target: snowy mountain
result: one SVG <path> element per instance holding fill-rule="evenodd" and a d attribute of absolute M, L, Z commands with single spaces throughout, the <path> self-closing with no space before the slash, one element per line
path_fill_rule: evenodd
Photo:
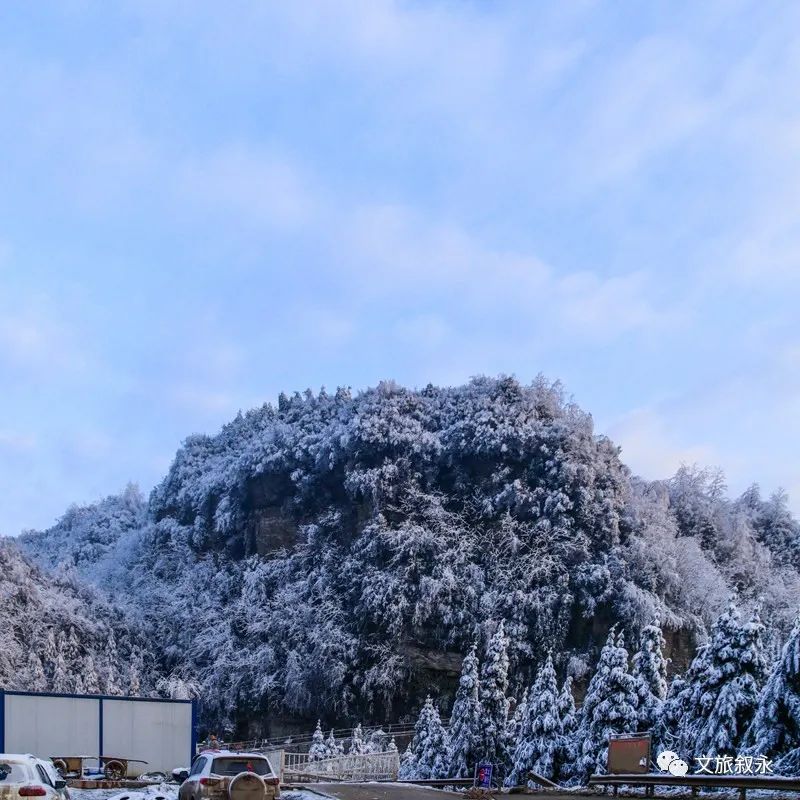
<path fill-rule="evenodd" d="M 800 591 L 800 530 L 780 493 L 762 501 L 756 486 L 737 499 L 728 499 L 719 474 L 685 467 L 670 481 L 650 483 L 631 476 L 613 442 L 594 433 L 591 416 L 567 401 L 560 387 L 540 379 L 527 387 L 510 378 L 479 378 L 462 387 L 409 390 L 388 382 L 352 397 L 349 391 L 298 395 L 238 416 L 216 436 L 189 436 L 147 505 L 133 488 L 91 507 L 71 509 L 51 530 L 22 536 L 18 544 L 45 568 L 67 561 L 81 577 L 112 595 L 147 632 L 163 669 L 200 682 L 205 720 L 244 732 L 259 730 L 265 718 L 395 719 L 419 708 L 429 691 L 450 708 L 462 660 L 475 639 L 484 644 L 504 619 L 513 692 L 529 684 L 551 648 L 556 669 L 584 686 L 611 624 L 635 638 L 656 617 L 661 619 L 673 668 L 682 670 L 733 593 L 744 607 L 760 603 L 768 643 L 781 641 L 791 628 Z"/>

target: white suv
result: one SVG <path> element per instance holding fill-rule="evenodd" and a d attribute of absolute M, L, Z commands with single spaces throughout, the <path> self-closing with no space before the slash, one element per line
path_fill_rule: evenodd
<path fill-rule="evenodd" d="M 202 752 L 194 761 L 179 790 L 179 800 L 278 800 L 280 796 L 279 776 L 274 772 L 268 759 L 261 754 L 214 750 Z"/>
<path fill-rule="evenodd" d="M 62 800 L 62 793 L 66 786 L 66 782 L 52 777 L 44 762 L 29 754 L 0 754 L 0 800 L 15 800 L 19 797 L 40 797 L 49 800 Z"/>

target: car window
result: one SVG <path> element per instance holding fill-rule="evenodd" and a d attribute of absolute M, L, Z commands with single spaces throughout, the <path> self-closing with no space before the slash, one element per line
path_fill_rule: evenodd
<path fill-rule="evenodd" d="M 191 776 L 196 775 L 201 773 L 206 762 L 206 760 L 204 757 L 200 757 L 195 760 L 192 766 L 189 775 Z"/>
<path fill-rule="evenodd" d="M 29 780 L 27 770 L 24 764 L 0 759 L 0 784 L 20 783 L 24 783 Z"/>
<path fill-rule="evenodd" d="M 230 757 L 214 758 L 211 769 L 212 774 L 224 776 L 233 776 L 243 772 L 253 772 L 259 775 L 267 775 L 272 773 L 271 767 L 267 759 L 262 758 Z"/>
<path fill-rule="evenodd" d="M 53 785 L 49 775 L 47 773 L 43 766 L 39 764 L 36 764 L 36 768 L 41 780 L 44 784 L 52 787 Z"/>

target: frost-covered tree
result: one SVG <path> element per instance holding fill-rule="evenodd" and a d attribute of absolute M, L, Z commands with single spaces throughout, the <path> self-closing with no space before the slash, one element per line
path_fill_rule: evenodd
<path fill-rule="evenodd" d="M 83 691 L 88 694 L 101 694 L 100 680 L 91 654 L 87 654 L 84 660 L 82 673 L 83 681 Z"/>
<path fill-rule="evenodd" d="M 439 713 L 430 696 L 428 696 L 418 718 L 411 743 L 401 766 L 401 778 L 426 779 L 446 777 L 448 744 L 447 735 L 442 725 Z"/>
<path fill-rule="evenodd" d="M 331 729 L 325 743 L 327 752 L 332 756 L 342 755 L 344 751 L 343 745 L 335 739 L 333 728 Z"/>
<path fill-rule="evenodd" d="M 63 649 L 58 645 L 65 640 L 62 634 L 57 642 L 57 651 L 53 666 L 53 672 L 51 682 L 53 692 L 60 693 L 70 693 L 74 691 L 75 687 L 75 681 L 73 676 L 68 669 Z"/>
<path fill-rule="evenodd" d="M 309 756 L 311 760 L 318 760 L 323 759 L 331 755 L 325 742 L 325 738 L 321 726 L 321 721 L 318 720 L 312 739 L 311 745 L 309 749 Z"/>
<path fill-rule="evenodd" d="M 509 676 L 508 639 L 505 633 L 504 622 L 501 620 L 488 644 L 480 671 L 479 694 L 481 714 L 475 751 L 477 759 L 495 764 L 501 778 L 504 774 L 509 756 L 506 735 L 509 708 L 508 693 Z"/>
<path fill-rule="evenodd" d="M 49 688 L 41 660 L 35 651 L 31 650 L 28 655 L 28 661 L 26 667 L 26 673 L 24 677 L 24 684 L 29 691 L 40 692 L 44 692 Z"/>
<path fill-rule="evenodd" d="M 652 624 L 645 626 L 641 633 L 639 649 L 634 656 L 632 673 L 637 685 L 639 729 L 643 731 L 651 731 L 661 716 L 663 703 L 667 694 L 667 662 L 663 654 L 665 643 L 658 620 Z"/>
<path fill-rule="evenodd" d="M 366 750 L 366 746 L 363 737 L 363 732 L 361 723 L 358 723 L 351 733 L 350 742 L 348 753 L 350 755 L 358 755 L 363 754 Z"/>
<path fill-rule="evenodd" d="M 607 764 L 608 742 L 611 735 L 635 732 L 638 723 L 637 710 L 638 697 L 635 680 L 628 670 L 628 655 L 622 634 L 616 637 L 612 630 L 603 649 L 595 672 L 589 684 L 581 715 L 581 724 L 577 733 L 579 748 L 577 763 L 577 777 L 584 781 L 593 773 L 605 774 Z"/>
<path fill-rule="evenodd" d="M 508 785 L 524 785 L 527 781 L 529 771 L 552 779 L 556 775 L 558 754 L 563 734 L 558 706 L 559 694 L 551 655 L 549 655 L 540 670 L 530 691 L 526 716 L 522 722 L 512 760 L 513 767 L 506 781 Z"/>
<path fill-rule="evenodd" d="M 797 774 L 800 769 L 800 617 L 772 670 L 760 697 L 756 712 L 746 733 L 744 744 L 754 754 L 777 760 L 776 769 L 783 774 Z"/>
<path fill-rule="evenodd" d="M 713 626 L 709 643 L 700 649 L 691 667 L 691 681 L 688 694 L 683 700 L 685 709 L 680 725 L 681 752 L 695 756 L 735 755 L 739 745 L 754 715 L 767 669 L 763 651 L 763 625 L 756 619 L 743 624 L 736 606 L 731 604 Z"/>
<path fill-rule="evenodd" d="M 159 680 L 156 685 L 156 689 L 164 696 L 173 699 L 186 700 L 195 699 L 200 697 L 200 687 L 196 680 L 181 671 L 176 670 L 168 676 Z"/>
<path fill-rule="evenodd" d="M 572 688 L 572 676 L 567 676 L 558 695 L 557 709 L 561 730 L 561 736 L 557 756 L 557 777 L 563 781 L 571 780 L 576 770 L 577 751 L 576 734 L 578 726 L 578 718 Z"/>
<path fill-rule="evenodd" d="M 519 734 L 524 720 L 527 714 L 528 704 L 528 689 L 526 686 L 521 697 L 516 703 L 514 707 L 513 713 L 509 718 L 506 733 L 506 740 L 511 751 L 515 748 L 518 741 Z"/>
<path fill-rule="evenodd" d="M 416 755 L 413 746 L 413 737 L 401 758 L 398 774 L 399 779 L 404 780 L 412 780 L 416 778 L 417 765 L 416 760 Z"/>
<path fill-rule="evenodd" d="M 681 723 L 688 707 L 691 686 L 689 681 L 681 675 L 675 675 L 669 685 L 667 695 L 661 709 L 661 713 L 656 722 L 653 732 L 653 748 L 675 750 L 680 749 Z M 691 681 L 692 672 L 691 668 L 686 672 Z"/>
<path fill-rule="evenodd" d="M 105 694 L 114 695 L 122 694 L 122 688 L 119 681 L 120 672 L 118 662 L 119 657 L 116 642 L 116 638 L 112 629 L 108 637 L 104 648 L 105 678 Z"/>
<path fill-rule="evenodd" d="M 370 732 L 366 743 L 365 752 L 370 753 L 377 753 L 384 752 L 386 749 L 388 736 L 380 727 Z"/>
<path fill-rule="evenodd" d="M 449 730 L 449 747 L 447 777 L 467 777 L 471 775 L 476 759 L 475 750 L 478 739 L 481 713 L 481 707 L 479 695 L 479 668 L 475 644 L 463 660 L 459 684 L 450 718 Z"/>

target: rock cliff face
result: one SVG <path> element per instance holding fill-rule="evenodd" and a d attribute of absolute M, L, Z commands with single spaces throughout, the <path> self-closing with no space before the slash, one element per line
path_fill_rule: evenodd
<path fill-rule="evenodd" d="M 800 592 L 798 527 L 780 498 L 763 501 L 755 488 L 736 501 L 725 498 L 716 475 L 684 469 L 669 481 L 650 483 L 632 477 L 612 442 L 594 433 L 591 417 L 567 401 L 558 385 L 480 378 L 463 387 L 408 390 L 388 382 L 354 397 L 346 390 L 287 398 L 240 416 L 214 436 L 190 436 L 147 504 L 132 490 L 91 507 L 71 510 L 54 529 L 23 537 L 20 544 L 44 566 L 68 560 L 82 577 L 114 595 L 149 633 L 163 669 L 201 683 L 205 721 L 256 733 L 321 717 L 325 723 L 396 719 L 417 709 L 428 691 L 439 697 L 446 714 L 463 656 L 473 642 L 485 643 L 501 618 L 509 635 L 512 689 L 518 693 L 551 649 L 560 675 L 573 674 L 579 691 L 612 624 L 633 644 L 642 626 L 660 618 L 675 671 L 686 666 L 695 642 L 735 590 L 744 604 L 759 599 L 775 634 L 787 633 Z"/>

